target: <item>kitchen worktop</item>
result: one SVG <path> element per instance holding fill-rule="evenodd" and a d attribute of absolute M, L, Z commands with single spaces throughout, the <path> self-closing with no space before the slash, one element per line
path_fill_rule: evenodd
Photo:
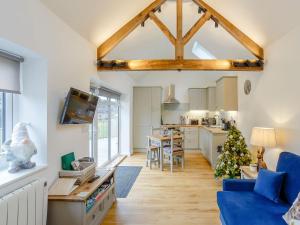
<path fill-rule="evenodd" d="M 197 125 L 181 124 L 177 124 L 175 125 L 162 125 L 162 127 L 166 127 L 168 128 L 172 127 L 187 128 L 191 127 L 191 128 L 195 127 L 196 128 L 203 128 L 210 132 L 214 134 L 227 134 L 228 132 L 229 131 L 225 131 L 220 128 L 210 127 L 203 125 Z"/>

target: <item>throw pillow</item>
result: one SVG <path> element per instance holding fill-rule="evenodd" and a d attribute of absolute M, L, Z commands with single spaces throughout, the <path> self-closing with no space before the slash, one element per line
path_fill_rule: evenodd
<path fill-rule="evenodd" d="M 270 200 L 276 202 L 274 203 L 279 203 L 280 199 L 280 194 L 285 173 L 283 172 L 275 172 L 263 169 L 261 169 L 256 180 L 255 186 L 254 188 L 254 192 L 265 197 Z"/>
<path fill-rule="evenodd" d="M 285 223 L 289 224 L 293 221 L 291 220 L 299 220 L 300 222 L 300 194 L 299 192 L 298 196 L 294 202 L 292 206 L 289 210 L 283 217 L 283 219 L 287 222 Z"/>

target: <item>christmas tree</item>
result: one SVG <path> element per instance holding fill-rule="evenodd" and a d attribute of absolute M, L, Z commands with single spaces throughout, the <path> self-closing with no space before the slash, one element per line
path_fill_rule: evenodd
<path fill-rule="evenodd" d="M 245 166 L 251 164 L 251 156 L 246 144 L 245 139 L 242 135 L 240 131 L 234 126 L 232 126 L 229 131 L 227 138 L 227 140 L 223 146 L 222 151 L 218 158 L 218 160 L 215 171 L 215 178 L 233 178 L 240 177 L 240 166 Z"/>

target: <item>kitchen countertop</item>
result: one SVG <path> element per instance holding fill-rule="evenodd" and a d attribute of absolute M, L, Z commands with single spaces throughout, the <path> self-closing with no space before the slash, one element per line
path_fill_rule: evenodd
<path fill-rule="evenodd" d="M 179 124 L 175 124 L 177 125 L 162 125 L 162 127 L 181 127 L 185 128 L 183 127 L 190 128 L 188 127 L 194 128 L 192 127 L 199 128 L 203 128 L 210 132 L 214 134 L 227 134 L 228 132 L 229 131 L 225 131 L 220 128 L 209 127 L 204 125 L 195 125 L 181 124 L 183 125 Z"/>

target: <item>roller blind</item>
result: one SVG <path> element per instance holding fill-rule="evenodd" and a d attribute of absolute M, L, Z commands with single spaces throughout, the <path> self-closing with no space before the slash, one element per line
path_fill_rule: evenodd
<path fill-rule="evenodd" d="M 22 57 L 16 56 L 7 52 L 0 50 L 0 92 L 5 92 L 16 93 L 20 94 L 21 93 L 20 86 L 20 65 L 23 60 L 24 60 Z"/>
<path fill-rule="evenodd" d="M 91 89 L 92 93 L 98 96 L 103 96 L 111 98 L 114 98 L 120 100 L 121 94 L 121 93 L 114 91 L 104 87 L 99 87 L 91 86 Z"/>
<path fill-rule="evenodd" d="M 114 98 L 120 100 L 120 98 L 121 94 L 115 91 L 108 89 L 104 87 L 100 87 L 99 90 L 99 95 L 101 96 L 105 96 L 110 98 Z"/>

